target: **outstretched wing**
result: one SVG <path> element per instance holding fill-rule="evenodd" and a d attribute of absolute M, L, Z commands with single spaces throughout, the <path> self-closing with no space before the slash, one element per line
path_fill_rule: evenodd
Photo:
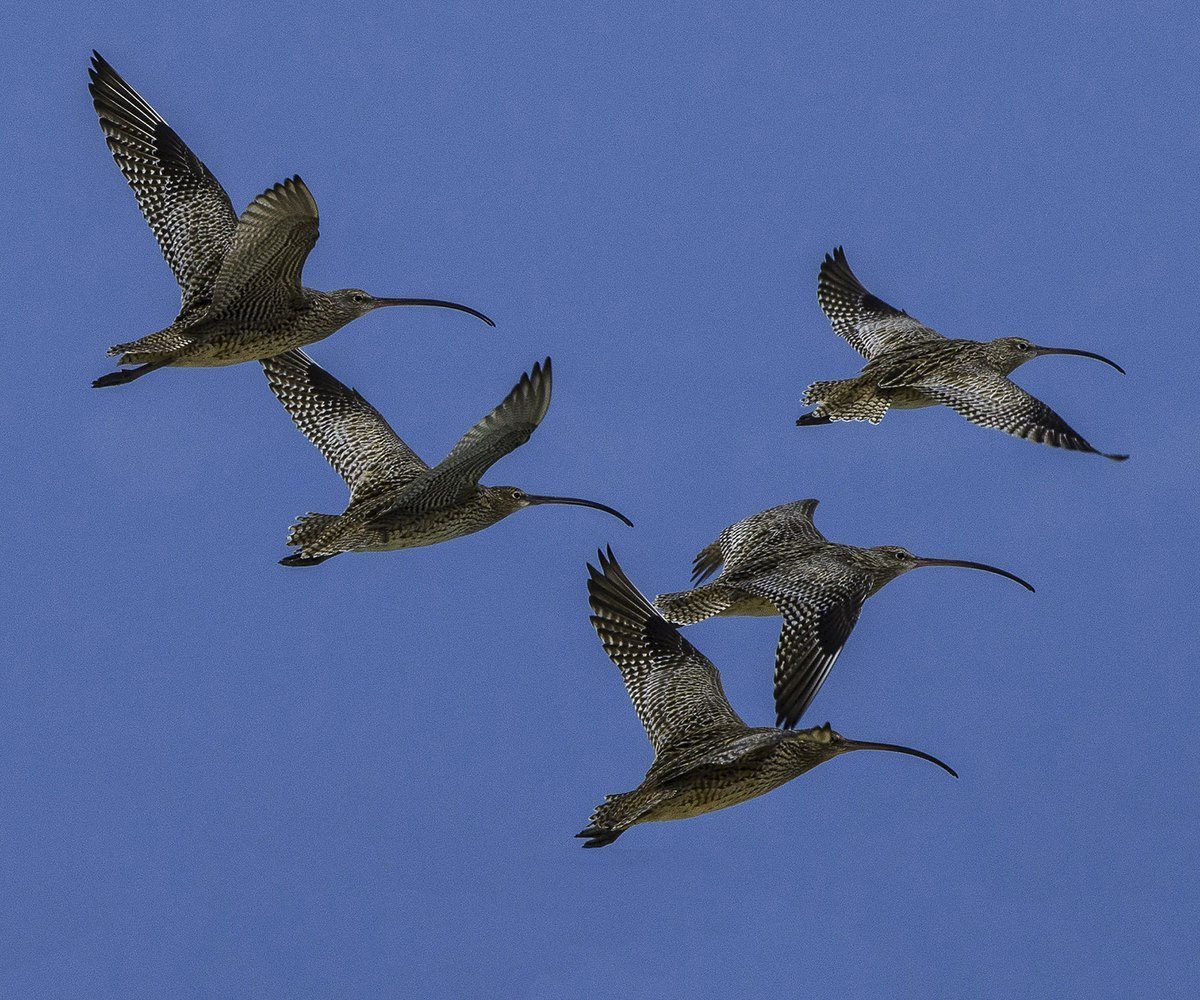
<path fill-rule="evenodd" d="M 599 553 L 599 570 L 589 564 L 588 590 L 592 622 L 608 655 L 620 670 L 629 696 L 656 753 L 697 733 L 713 729 L 746 726 L 729 704 L 715 666 L 679 634 L 676 627 L 666 622 L 628 579 L 610 550 Z"/>
<path fill-rule="evenodd" d="M 139 206 L 181 288 L 181 316 L 207 306 L 221 265 L 233 242 L 237 219 L 228 196 L 214 176 L 161 117 L 98 53 L 93 52 L 89 89 L 109 149 L 135 195 Z"/>
<path fill-rule="evenodd" d="M 845 339 L 861 354 L 870 359 L 881 353 L 916 342 L 941 339 L 942 335 L 870 293 L 857 278 L 849 266 L 842 248 L 837 246 L 831 255 L 827 254 L 819 272 L 817 298 L 835 333 Z"/>
<path fill-rule="evenodd" d="M 393 488 L 401 487 L 428 470 L 428 466 L 403 442 L 374 407 L 355 390 L 344 385 L 297 349 L 261 361 L 270 388 L 303 434 L 315 445 L 348 485 L 355 501 Z"/>
<path fill-rule="evenodd" d="M 813 514 L 819 502 L 815 499 L 805 499 L 777 506 L 753 515 L 724 529 L 716 541 L 705 548 L 696 556 L 693 564 L 692 585 L 700 584 L 724 564 L 730 573 L 750 568 L 764 556 L 773 559 L 790 547 L 788 543 L 805 545 L 826 541 L 813 523 Z"/>
<path fill-rule="evenodd" d="M 792 729 L 800 719 L 826 679 L 857 621 L 863 604 L 869 594 L 869 581 L 864 575 L 848 572 L 842 567 L 808 562 L 785 571 L 739 582 L 739 588 L 768 600 L 781 612 L 783 622 L 776 652 L 774 691 L 778 725 Z"/>
<path fill-rule="evenodd" d="M 546 414 L 551 399 L 552 385 L 551 359 L 547 358 L 543 363 L 534 365 L 530 372 L 522 375 L 518 383 L 495 409 L 471 428 L 456 444 L 449 454 L 406 496 L 406 502 L 418 510 L 455 504 L 473 492 L 482 476 L 492 465 L 527 441 Z"/>
<path fill-rule="evenodd" d="M 951 383 L 925 384 L 918 386 L 922 391 L 948 406 L 975 424 L 1001 430 L 1011 435 L 1058 448 L 1098 454 L 1120 462 L 1129 456 L 1100 452 L 1092 446 L 1049 407 L 1003 376 L 979 367 L 968 375 Z"/>
<path fill-rule="evenodd" d="M 301 273 L 305 260 L 317 241 L 319 220 L 316 201 L 298 175 L 261 193 L 247 208 L 238 221 L 232 245 L 222 264 L 213 289 L 213 309 L 217 312 L 237 300 L 253 300 L 260 311 L 270 314 L 302 301 Z"/>

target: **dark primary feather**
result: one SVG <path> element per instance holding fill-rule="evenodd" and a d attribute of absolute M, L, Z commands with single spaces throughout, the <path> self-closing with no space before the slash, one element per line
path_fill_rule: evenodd
<path fill-rule="evenodd" d="M 229 197 L 216 179 L 174 131 L 134 89 L 128 85 L 98 53 L 93 53 L 89 90 L 110 151 L 135 194 L 136 200 L 181 288 L 181 315 L 198 311 L 208 304 L 220 265 L 233 242 L 237 221 Z"/>
<path fill-rule="evenodd" d="M 261 361 L 270 388 L 300 430 L 319 450 L 347 484 L 356 500 L 404 485 L 428 471 L 428 467 L 400 438 L 376 409 L 355 390 L 346 386 L 297 349 Z"/>
<path fill-rule="evenodd" d="M 784 617 L 776 652 L 774 693 L 778 725 L 792 729 L 800 719 L 822 686 L 853 629 L 870 590 L 870 579 L 867 574 L 851 570 L 840 560 L 830 558 L 783 566 L 777 572 L 739 581 L 737 587 L 769 601 Z"/>
<path fill-rule="evenodd" d="M 870 293 L 851 270 L 842 248 L 837 246 L 830 257 L 827 253 L 819 273 L 817 294 L 819 303 L 836 333 L 844 338 L 861 354 L 869 359 L 905 344 L 940 339 L 940 334 Z"/>
<path fill-rule="evenodd" d="M 534 365 L 530 372 L 522 375 L 518 383 L 495 409 L 466 432 L 443 461 L 434 467 L 406 500 L 415 509 L 424 509 L 455 504 L 473 492 L 478 486 L 480 478 L 492 465 L 527 441 L 545 416 L 551 401 L 552 383 L 551 359 L 547 357 L 543 363 Z"/>
<path fill-rule="evenodd" d="M 701 731 L 745 726 L 726 698 L 715 666 L 664 620 L 629 580 L 609 550 L 599 554 L 600 569 L 589 565 L 588 593 L 593 613 L 591 620 L 608 655 L 619 668 L 632 703 L 657 755 Z"/>

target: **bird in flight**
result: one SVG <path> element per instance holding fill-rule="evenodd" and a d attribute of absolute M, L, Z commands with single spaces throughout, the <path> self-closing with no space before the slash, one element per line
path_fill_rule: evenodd
<path fill-rule="evenodd" d="M 580 505 L 604 511 L 632 527 L 632 522 L 613 508 L 585 499 L 529 494 L 514 486 L 483 486 L 479 480 L 492 465 L 527 441 L 547 412 L 551 400 L 552 374 L 550 358 L 523 375 L 506 398 L 462 437 L 442 462 L 431 468 L 421 460 L 362 395 L 338 381 L 298 349 L 261 361 L 270 387 L 299 428 L 343 478 L 352 493 L 348 507 L 339 515 L 308 513 L 291 528 L 287 544 L 299 550 L 280 561 L 287 566 L 312 566 L 342 552 L 383 551 L 429 545 L 474 533 L 492 525 L 520 509 L 545 504 Z"/>
<path fill-rule="evenodd" d="M 312 194 L 297 175 L 259 195 L 238 218 L 223 187 L 176 133 L 98 53 L 93 53 L 89 89 L 106 141 L 181 288 L 181 310 L 170 326 L 134 341 L 113 346 L 107 354 L 119 357 L 118 364 L 139 366 L 115 371 L 92 382 L 96 388 L 124 384 L 165 366 L 220 366 L 261 359 L 320 340 L 364 314 L 385 306 L 435 306 L 469 313 L 494 327 L 492 320 L 472 308 L 444 300 L 376 297 L 354 287 L 325 293 L 302 286 L 301 270 L 318 237 L 318 209 Z"/>
<path fill-rule="evenodd" d="M 1125 374 L 1118 364 L 1098 354 L 1078 349 L 1039 347 L 1023 337 L 1004 337 L 985 342 L 948 338 L 870 293 L 851 270 L 841 246 L 823 260 L 818 279 L 818 301 L 836 333 L 869 360 L 858 376 L 851 379 L 813 382 L 804 394 L 803 403 L 816 408 L 796 421 L 798 427 L 861 420 L 878 423 L 890 408 L 912 409 L 944 404 L 979 426 L 999 429 L 1011 435 L 1063 449 L 1099 454 L 1119 462 L 1129 456 L 1097 451 L 1050 408 L 1007 378 L 1021 365 L 1039 356 L 1062 354 L 1094 358 Z"/>
<path fill-rule="evenodd" d="M 926 753 L 902 746 L 850 740 L 833 731 L 829 724 L 805 730 L 749 727 L 728 703 L 717 668 L 658 613 L 627 578 L 610 550 L 599 553 L 599 568 L 589 565 L 588 591 L 593 624 L 608 656 L 619 667 L 630 699 L 656 754 L 643 782 L 633 791 L 606 796 L 577 837 L 586 838 L 583 847 L 596 848 L 612 843 L 631 826 L 647 822 L 683 819 L 722 809 L 765 794 L 834 757 L 857 750 L 891 751 L 925 759 L 958 777 L 948 765 Z"/>
<path fill-rule="evenodd" d="M 819 501 L 809 498 L 771 508 L 729 526 L 694 558 L 691 590 L 657 596 L 655 605 L 668 621 L 685 626 L 716 616 L 783 616 L 783 623 L 777 646 L 774 685 L 777 724 L 787 728 L 795 726 L 819 691 L 853 630 L 865 601 L 898 576 L 920 567 L 949 566 L 981 570 L 1007 577 L 1031 591 L 1035 588 L 1017 576 L 992 566 L 968 561 L 921 558 L 898 546 L 866 548 L 830 542 L 816 529 L 812 518 Z M 723 566 L 722 572 L 712 583 L 703 582 Z"/>

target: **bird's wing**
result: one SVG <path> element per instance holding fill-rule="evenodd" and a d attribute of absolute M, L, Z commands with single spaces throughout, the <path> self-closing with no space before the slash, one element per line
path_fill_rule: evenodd
<path fill-rule="evenodd" d="M 410 492 L 405 501 L 418 510 L 455 504 L 477 488 L 480 478 L 492 465 L 527 441 L 546 414 L 551 399 L 552 385 L 551 359 L 547 358 L 543 363 L 534 365 L 529 373 L 522 375 L 518 383 L 498 406 L 463 435 L 444 460 L 436 466 Z"/>
<path fill-rule="evenodd" d="M 261 361 L 270 388 L 303 434 L 315 445 L 348 485 L 356 501 L 392 488 L 402 487 L 428 470 L 428 466 L 402 441 L 385 420 L 357 391 L 346 386 L 315 363 L 301 350 L 293 350 Z"/>
<path fill-rule="evenodd" d="M 703 731 L 746 726 L 728 702 L 715 666 L 679 634 L 676 627 L 666 622 L 629 580 L 609 550 L 599 556 L 600 569 L 589 566 L 588 594 L 593 614 L 590 618 L 610 659 L 619 667 L 630 699 L 656 753 Z"/>
<path fill-rule="evenodd" d="M 738 583 L 740 588 L 770 601 L 784 617 L 777 648 L 774 683 L 777 724 L 790 729 L 798 722 L 824 682 L 854 627 L 869 592 L 869 581 L 865 576 L 844 570 L 831 574 L 823 572 L 821 564 L 806 564 Z"/>
<path fill-rule="evenodd" d="M 751 763 L 766 756 L 789 736 L 781 729 L 753 729 L 734 734 L 721 741 L 703 740 L 697 745 L 673 748 L 661 757 L 657 757 L 648 775 L 660 782 L 668 782 L 701 768 L 707 769 Z"/>
<path fill-rule="evenodd" d="M 950 407 L 973 423 L 984 427 L 995 428 L 1017 437 L 1063 449 L 1100 454 L 1116 461 L 1128 457 L 1100 452 L 1092 446 L 1049 407 L 1003 376 L 980 367 L 974 371 L 952 380 L 920 385 L 920 389 L 931 397 Z"/>
<path fill-rule="evenodd" d="M 724 564 L 728 573 L 750 568 L 763 558 L 776 559 L 778 552 L 787 548 L 790 541 L 807 545 L 826 541 L 813 523 L 813 514 L 819 502 L 815 499 L 805 499 L 777 506 L 753 515 L 724 529 L 716 541 L 705 548 L 696 556 L 693 564 L 692 585 L 700 584 Z"/>
<path fill-rule="evenodd" d="M 295 176 L 267 190 L 252 201 L 238 220 L 232 245 L 222 264 L 213 289 L 213 312 L 220 311 L 237 300 L 252 300 L 265 315 L 302 302 L 301 273 L 305 260 L 317 241 L 319 220 L 316 202 L 301 178 Z"/>
<path fill-rule="evenodd" d="M 817 297 L 822 310 L 830 321 L 834 331 L 868 359 L 890 350 L 916 342 L 940 339 L 939 333 L 873 295 L 862 285 L 849 266 L 842 248 L 837 246 L 831 255 L 827 254 L 819 272 Z"/>
<path fill-rule="evenodd" d="M 98 53 L 93 53 L 89 90 L 110 151 L 134 193 L 136 200 L 181 288 L 181 316 L 207 306 L 222 262 L 233 243 L 237 221 L 229 197 L 214 176 L 174 131 L 134 89 L 128 85 Z"/>

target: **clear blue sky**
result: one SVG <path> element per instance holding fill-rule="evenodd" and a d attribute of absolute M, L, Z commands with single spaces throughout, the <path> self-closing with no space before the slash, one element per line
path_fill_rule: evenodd
<path fill-rule="evenodd" d="M 494 996 L 535 998 L 790 995 L 922 997 L 1195 996 L 1198 976 L 1196 590 L 1198 41 L 1193 4 L 995 3 L 908 9 L 884 4 L 697 5 L 649 14 L 643 4 L 184 4 L 159 0 L 81 12 L 30 6 L 3 14 L 7 384 L 3 399 L 6 627 L 0 640 L 0 996 L 7 998 Z M 344 485 L 290 423 L 255 367 L 161 372 L 120 390 L 92 391 L 108 347 L 169 323 L 178 290 L 105 147 L 85 89 L 93 46 L 148 97 L 222 180 L 238 209 L 270 184 L 299 172 L 320 202 L 323 234 L 305 272 L 310 285 L 453 298 L 489 312 L 498 330 L 443 310 L 381 311 L 312 348 L 315 359 L 366 395 L 425 458 L 435 460 L 539 358 L 554 356 L 556 398 L 540 431 L 488 477 L 539 492 L 595 497 L 629 513 L 636 530 L 582 508 L 536 508 L 466 540 L 410 552 L 343 557 L 306 572 L 277 566 L 294 515 L 343 508 Z M 606 543 L 648 593 L 685 587 L 693 554 L 734 519 L 806 495 L 822 499 L 817 523 L 833 539 L 994 563 L 1032 580 L 1037 595 L 981 573 L 922 570 L 874 597 L 808 719 L 862 739 L 909 743 L 947 759 L 961 779 L 903 757 L 861 754 L 834 761 L 766 798 L 690 822 L 639 827 L 606 851 L 582 851 L 573 836 L 603 795 L 635 786 L 652 754 L 587 618 L 584 562 Z M 859 358 L 832 334 L 814 299 L 821 255 L 839 243 L 872 291 L 954 337 L 1017 335 L 1112 356 L 1129 377 L 1084 359 L 1044 358 L 1016 375 L 1099 448 L 1132 453 L 1125 465 L 1039 447 L 971 426 L 947 410 L 892 414 L 881 426 L 793 427 L 807 382 L 853 374 Z M 776 620 L 711 620 L 691 630 L 747 721 L 768 725 Z"/>

